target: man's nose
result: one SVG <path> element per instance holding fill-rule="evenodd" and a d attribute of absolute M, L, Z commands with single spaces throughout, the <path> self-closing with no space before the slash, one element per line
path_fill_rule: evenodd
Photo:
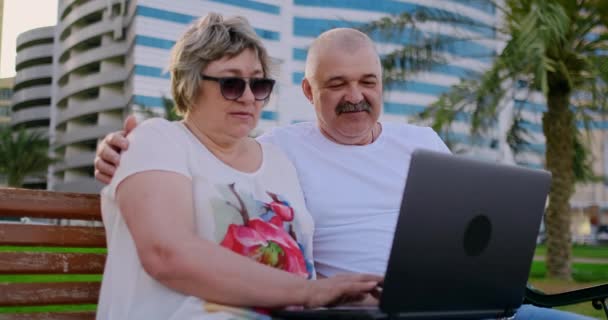
<path fill-rule="evenodd" d="M 358 86 L 354 85 L 350 85 L 347 90 L 345 97 L 345 101 L 355 104 L 361 102 L 364 98 L 362 92 Z"/>

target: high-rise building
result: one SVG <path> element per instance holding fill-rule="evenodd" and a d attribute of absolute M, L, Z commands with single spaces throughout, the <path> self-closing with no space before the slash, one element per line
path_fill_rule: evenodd
<path fill-rule="evenodd" d="M 341 26 L 355 26 L 389 14 L 410 10 L 417 6 L 463 14 L 490 26 L 494 23 L 494 6 L 458 1 L 448 1 L 444 4 L 415 1 L 405 2 L 389 0 L 371 3 L 358 1 L 317 1 L 303 0 L 283 1 L 233 0 L 229 1 L 209 0 L 185 0 L 170 2 L 147 0 L 131 1 L 113 0 L 59 1 L 57 28 L 55 32 L 54 88 L 52 102 L 51 137 L 55 152 L 66 161 L 51 168 L 50 185 L 53 190 L 98 192 L 100 185 L 93 180 L 92 162 L 97 142 L 107 133 L 119 129 L 125 115 L 135 106 L 154 108 L 162 106 L 163 98 L 170 97 L 169 76 L 165 71 L 171 48 L 184 29 L 195 19 L 209 12 L 246 16 L 264 42 L 274 62 L 273 75 L 277 80 L 276 92 L 262 114 L 259 131 L 274 126 L 314 119 L 314 111 L 301 92 L 300 84 L 303 74 L 306 49 L 313 39 L 326 29 Z M 469 72 L 478 72 L 487 67 L 495 45 L 476 41 L 466 41 L 454 47 L 449 65 L 415 77 L 407 82 L 397 84 L 386 95 L 384 119 L 404 121 L 458 81 L 459 77 Z M 400 44 L 404 39 L 384 40 L 376 37 L 381 53 Z M 471 145 L 468 135 L 463 129 L 453 135 L 459 142 Z M 459 31 L 470 35 L 474 30 L 447 30 L 446 36 L 456 37 Z M 488 158 L 496 158 L 487 141 L 485 146 L 475 148 L 483 151 L 490 150 Z M 485 58 L 474 59 L 466 57 L 472 54 L 485 54 Z M 427 26 L 427 32 L 434 26 Z"/>
<path fill-rule="evenodd" d="M 3 31 L 2 33 L 3 28 L 3 24 L 4 8 L 4 0 L 0 0 L 0 54 L 2 51 L 2 41 Z"/>
<path fill-rule="evenodd" d="M 64 163 L 54 166 L 49 175 L 50 188 L 55 190 L 97 192 L 101 186 L 94 181 L 92 163 L 97 142 L 109 132 L 121 129 L 123 118 L 136 106 L 162 110 L 163 98 L 171 98 L 169 75 L 166 70 L 171 49 L 178 37 L 193 20 L 210 12 L 217 12 L 227 16 L 238 15 L 246 17 L 264 42 L 274 63 L 273 77 L 277 80 L 276 90 L 268 106 L 264 109 L 258 129 L 262 131 L 270 127 L 315 119 L 313 108 L 302 94 L 300 84 L 303 77 L 307 48 L 321 32 L 334 27 L 355 27 L 388 15 L 422 8 L 438 13 L 456 14 L 476 22 L 475 26 L 457 26 L 426 22 L 417 25 L 424 35 L 437 36 L 452 43 L 443 52 L 446 63 L 392 85 L 385 90 L 382 120 L 407 122 L 462 78 L 481 73 L 491 65 L 493 57 L 503 44 L 495 38 L 494 28 L 500 19 L 499 12 L 489 1 L 446 0 L 442 1 L 402 0 L 360 1 L 329 0 L 177 0 L 172 2 L 153 0 L 94 0 L 84 1 L 60 0 L 55 38 L 54 79 L 51 119 L 51 137 L 56 153 L 65 159 Z M 442 137 L 458 151 L 462 151 L 484 159 L 511 162 L 535 168 L 543 168 L 545 147 L 542 132 L 542 112 L 547 108 L 542 95 L 515 89 L 513 101 L 506 101 L 503 112 L 492 129 L 476 140 L 470 135 L 465 113 L 455 121 L 449 133 L 442 133 Z M 506 133 L 514 110 L 519 110 L 523 127 L 528 128 L 530 143 L 522 153 L 512 155 L 506 141 Z M 400 36 L 387 38 L 378 33 L 371 35 L 380 54 L 385 54 L 409 41 L 412 34 L 407 30 Z M 606 185 L 600 183 L 580 189 L 591 190 L 576 194 L 575 203 L 589 203 L 606 200 Z M 593 151 L 599 164 L 608 158 L 601 149 Z M 608 172 L 606 165 L 599 165 L 598 175 Z M 604 136 L 604 129 L 594 131 L 594 135 Z M 523 81 L 515 86 L 527 87 Z"/>
<path fill-rule="evenodd" d="M 66 163 L 52 168 L 51 187 L 56 190 L 98 191 L 99 186 L 92 178 L 92 161 L 97 140 L 109 132 L 120 128 L 124 116 L 133 105 L 156 109 L 162 106 L 164 97 L 170 97 L 169 76 L 165 71 L 171 47 L 190 22 L 209 12 L 245 16 L 262 39 L 274 61 L 273 75 L 278 83 L 273 98 L 263 112 L 258 130 L 314 119 L 314 110 L 301 92 L 300 84 L 303 74 L 306 49 L 317 35 L 329 28 L 343 26 L 357 26 L 386 15 L 413 9 L 417 6 L 424 6 L 432 10 L 442 10 L 465 15 L 492 28 L 495 20 L 495 8 L 478 2 L 452 1 L 427 3 L 423 1 L 396 1 L 390 0 L 370 2 L 294 0 L 290 1 L 218 0 L 184 0 L 169 2 L 150 0 L 129 1 L 117 0 L 93 0 L 89 1 L 59 1 L 55 65 L 56 86 L 53 95 L 53 116 L 51 122 L 52 141 L 58 155 L 66 159 Z M 491 42 L 463 40 L 446 53 L 449 57 L 449 64 L 395 85 L 386 93 L 383 119 L 405 121 L 454 84 L 465 74 L 479 72 L 488 66 L 496 46 Z M 497 151 L 487 147 L 494 143 L 492 139 L 473 145 L 463 125 L 457 125 L 449 138 L 471 146 L 479 155 L 495 160 Z M 445 37 L 456 37 L 481 31 L 422 25 L 424 32 L 446 32 Z M 381 54 L 399 45 L 406 38 L 385 40 L 378 35 L 375 39 Z M 482 31 L 484 37 L 492 35 Z"/>
<path fill-rule="evenodd" d="M 0 78 L 0 126 L 4 126 L 9 124 L 10 120 L 10 110 L 11 100 L 13 93 L 13 85 L 14 77 L 8 78 Z"/>
<path fill-rule="evenodd" d="M 16 75 L 14 82 L 11 110 L 11 126 L 39 131 L 47 135 L 49 131 L 52 75 L 53 43 L 54 27 L 43 27 L 29 30 L 19 35 L 17 39 L 17 52 L 15 66 Z"/>
<path fill-rule="evenodd" d="M 49 137 L 49 131 L 51 96 L 52 80 L 53 73 L 52 66 L 54 42 L 54 27 L 44 27 L 29 30 L 20 34 L 17 38 L 15 67 L 16 75 L 14 79 L 13 95 L 11 101 L 11 115 L 10 124 L 13 129 L 22 129 L 39 132 L 45 137 Z M 46 179 L 44 175 L 26 177 L 23 186 L 29 188 L 46 189 Z"/>
<path fill-rule="evenodd" d="M 55 30 L 54 81 L 52 97 L 51 140 L 56 156 L 65 159 L 62 163 L 52 166 L 49 175 L 49 187 L 54 190 L 67 191 L 96 192 L 101 187 L 93 178 L 93 158 L 98 139 L 113 131 L 119 130 L 132 99 L 133 73 L 133 54 L 134 10 L 138 1 L 111 0 L 93 0 L 89 1 L 58 1 L 58 23 Z M 126 7 L 128 2 L 132 4 L 130 10 Z"/>
<path fill-rule="evenodd" d="M 10 121 L 10 107 L 12 92 L 13 82 L 14 78 L 0 78 L 0 131 L 4 127 L 9 125 Z M 0 186 L 6 185 L 6 177 L 0 174 Z M 0 0 L 0 15 L 1 11 L 2 0 Z"/>

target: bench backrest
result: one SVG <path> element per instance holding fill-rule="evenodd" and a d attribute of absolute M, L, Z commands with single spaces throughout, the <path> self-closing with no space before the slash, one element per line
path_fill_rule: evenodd
<path fill-rule="evenodd" d="M 71 220 L 101 221 L 99 195 L 54 192 L 35 190 L 0 188 L 0 319 L 95 319 L 95 307 L 99 294 L 101 276 L 104 267 L 106 255 L 106 242 L 104 228 L 98 223 L 76 223 L 69 225 Z M 51 219 L 54 223 L 22 223 L 15 219 L 20 217 Z M 66 307 L 45 307 L 43 306 L 70 305 Z"/>

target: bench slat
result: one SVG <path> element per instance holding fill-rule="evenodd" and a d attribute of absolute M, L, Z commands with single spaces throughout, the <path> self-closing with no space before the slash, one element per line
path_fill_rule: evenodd
<path fill-rule="evenodd" d="M 100 206 L 99 196 L 95 194 L 62 193 L 42 190 L 15 189 L 8 188 L 0 188 L 0 217 L 26 217 L 58 219 L 66 218 L 68 219 L 91 220 L 101 221 Z"/>
<path fill-rule="evenodd" d="M 0 283 L 0 306 L 25 306 L 40 305 L 71 304 L 97 303 L 100 287 L 100 282 L 64 282 L 62 283 Z"/>
<path fill-rule="evenodd" d="M 65 226 L 43 225 L 2 224 L 0 230 L 0 245 L 37 246 L 96 247 L 106 247 L 105 236 L 105 232 L 103 227 L 85 227 Z"/>
<path fill-rule="evenodd" d="M 6 314 L 0 314 L 0 320 L 95 320 L 95 312 L 76 312 L 54 313 L 49 313 L 45 312 L 43 313 L 28 313 Z"/>
<path fill-rule="evenodd" d="M 103 273 L 106 255 L 105 254 L 85 253 L 52 253 L 30 252 L 0 252 L 0 274 L 99 274 Z"/>

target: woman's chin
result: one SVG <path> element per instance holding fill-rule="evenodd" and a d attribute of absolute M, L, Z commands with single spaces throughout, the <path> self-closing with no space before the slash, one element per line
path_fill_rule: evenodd
<path fill-rule="evenodd" d="M 237 139 L 242 139 L 248 137 L 255 128 L 255 126 L 238 126 L 229 131 L 229 135 Z"/>

